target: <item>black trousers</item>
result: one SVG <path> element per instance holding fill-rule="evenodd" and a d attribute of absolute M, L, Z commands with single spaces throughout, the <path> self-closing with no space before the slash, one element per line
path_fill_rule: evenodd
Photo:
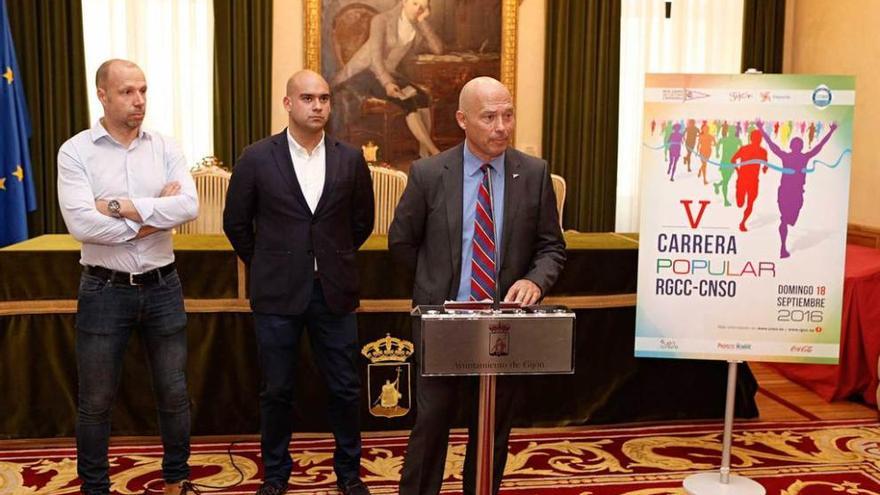
<path fill-rule="evenodd" d="M 260 397 L 261 429 L 261 446 L 264 468 L 264 482 L 286 488 L 292 468 L 292 460 L 288 449 L 292 430 L 291 418 L 294 400 L 294 375 L 299 355 L 299 343 L 303 331 L 308 331 L 315 362 L 328 387 L 330 398 L 327 415 L 335 439 L 334 468 L 340 487 L 359 479 L 361 451 L 360 424 L 360 381 L 356 364 L 358 349 L 356 314 L 334 314 L 327 308 L 320 283 L 316 280 L 312 299 L 305 313 L 293 316 L 255 313 L 256 333 L 263 382 Z"/>
<path fill-rule="evenodd" d="M 400 495 L 434 495 L 440 492 L 445 466 L 450 428 L 462 400 L 468 405 L 468 437 L 463 474 L 463 495 L 475 494 L 479 377 L 419 377 L 417 381 L 417 393 L 416 422 L 410 436 L 404 460 L 400 485 Z M 508 442 L 513 418 L 521 397 L 517 387 L 517 377 L 501 377 L 497 379 L 496 396 L 493 480 L 493 493 L 498 493 L 507 459 Z"/>

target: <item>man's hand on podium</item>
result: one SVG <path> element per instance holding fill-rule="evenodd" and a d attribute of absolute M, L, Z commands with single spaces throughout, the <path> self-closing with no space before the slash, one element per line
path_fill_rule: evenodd
<path fill-rule="evenodd" d="M 541 298 L 541 289 L 532 281 L 525 279 L 520 279 L 511 286 L 504 300 L 505 302 L 512 301 L 521 303 L 523 305 L 527 306 L 535 304 Z"/>

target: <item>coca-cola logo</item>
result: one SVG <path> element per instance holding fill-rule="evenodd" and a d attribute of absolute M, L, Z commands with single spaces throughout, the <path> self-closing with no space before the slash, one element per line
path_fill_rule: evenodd
<path fill-rule="evenodd" d="M 813 345 L 808 345 L 801 344 L 797 345 L 791 345 L 790 351 L 794 353 L 809 354 L 813 353 Z"/>

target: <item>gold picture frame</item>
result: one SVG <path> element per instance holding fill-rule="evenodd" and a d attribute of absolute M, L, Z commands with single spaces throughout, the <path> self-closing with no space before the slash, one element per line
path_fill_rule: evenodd
<path fill-rule="evenodd" d="M 346 59 L 339 56 L 339 32 L 334 19 L 349 6 L 364 6 L 378 15 L 398 5 L 400 0 L 303 0 L 304 28 L 304 54 L 305 68 L 321 73 L 331 84 L 334 100 L 330 131 L 357 147 L 379 145 L 379 161 L 406 170 L 413 159 L 424 156 L 424 143 L 410 127 L 411 134 L 406 131 L 407 124 L 401 116 L 413 110 L 390 109 L 379 119 L 369 124 L 376 134 L 367 142 L 363 136 L 353 137 L 344 123 L 354 104 L 344 105 L 337 101 L 337 88 L 332 78 L 346 64 Z M 485 40 L 478 51 L 466 52 L 464 65 L 478 57 L 493 55 L 492 68 L 498 68 L 488 73 L 485 65 L 474 71 L 461 70 L 461 74 L 476 75 L 490 75 L 500 80 L 509 90 L 515 101 L 516 89 L 517 14 L 520 0 L 497 0 L 497 6 L 490 0 L 484 3 L 500 10 L 500 23 L 489 17 L 493 29 L 491 48 L 484 53 Z M 454 122 L 454 110 L 451 106 L 452 93 L 457 91 L 466 80 L 466 76 L 460 76 L 454 81 L 458 88 L 447 87 L 433 93 L 427 91 L 431 102 L 429 122 L 425 126 L 431 137 L 436 137 L 436 147 L 441 150 L 455 143 L 451 133 L 459 130 Z M 432 0 L 431 7 L 439 10 L 437 15 L 453 16 L 461 12 L 452 1 Z M 408 153 L 397 150 L 402 134 L 411 140 Z M 443 73 L 449 73 L 454 56 L 440 56 L 436 58 L 444 60 Z M 420 80 L 416 78 L 414 86 L 421 89 Z M 364 25 L 358 26 L 363 41 Z M 333 34 L 330 40 L 321 40 L 329 34 Z M 322 51 L 324 57 L 329 57 L 322 66 Z M 434 80 L 435 85 L 447 83 Z M 475 40 L 477 35 L 466 32 Z M 359 113 L 356 122 L 362 122 Z M 376 113 L 375 105 L 369 109 Z M 500 33 L 500 40 L 493 34 Z M 391 133 L 398 137 L 392 140 Z M 331 13 L 323 12 L 326 7 Z M 366 30 L 369 34 L 369 21 Z M 451 35 L 447 29 L 447 38 Z"/>

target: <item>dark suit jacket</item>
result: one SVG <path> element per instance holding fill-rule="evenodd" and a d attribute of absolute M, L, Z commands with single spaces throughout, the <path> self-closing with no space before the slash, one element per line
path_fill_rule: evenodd
<path fill-rule="evenodd" d="M 229 185 L 224 213 L 224 230 L 236 253 L 250 268 L 250 302 L 254 312 L 290 315 L 303 314 L 311 298 L 314 280 L 314 263 L 316 258 L 324 295 L 328 306 L 334 312 L 350 312 L 358 306 L 358 276 L 355 260 L 355 252 L 371 234 L 374 220 L 374 200 L 370 173 L 361 152 L 325 134 L 326 164 L 325 185 L 314 215 L 309 209 L 294 170 L 285 131 L 252 144 L 244 150 L 235 167 Z"/>
<path fill-rule="evenodd" d="M 454 300 L 458 291 L 461 273 L 463 174 L 463 143 L 432 157 L 415 162 L 411 169 L 407 186 L 396 209 L 394 219 L 389 231 L 389 247 L 395 260 L 415 270 L 413 304 L 441 304 L 446 300 Z M 505 159 L 504 220 L 498 269 L 499 297 L 503 298 L 510 286 L 518 279 L 525 278 L 537 284 L 545 295 L 557 279 L 566 257 L 564 240 L 561 232 L 549 170 L 545 161 L 508 148 Z"/>

